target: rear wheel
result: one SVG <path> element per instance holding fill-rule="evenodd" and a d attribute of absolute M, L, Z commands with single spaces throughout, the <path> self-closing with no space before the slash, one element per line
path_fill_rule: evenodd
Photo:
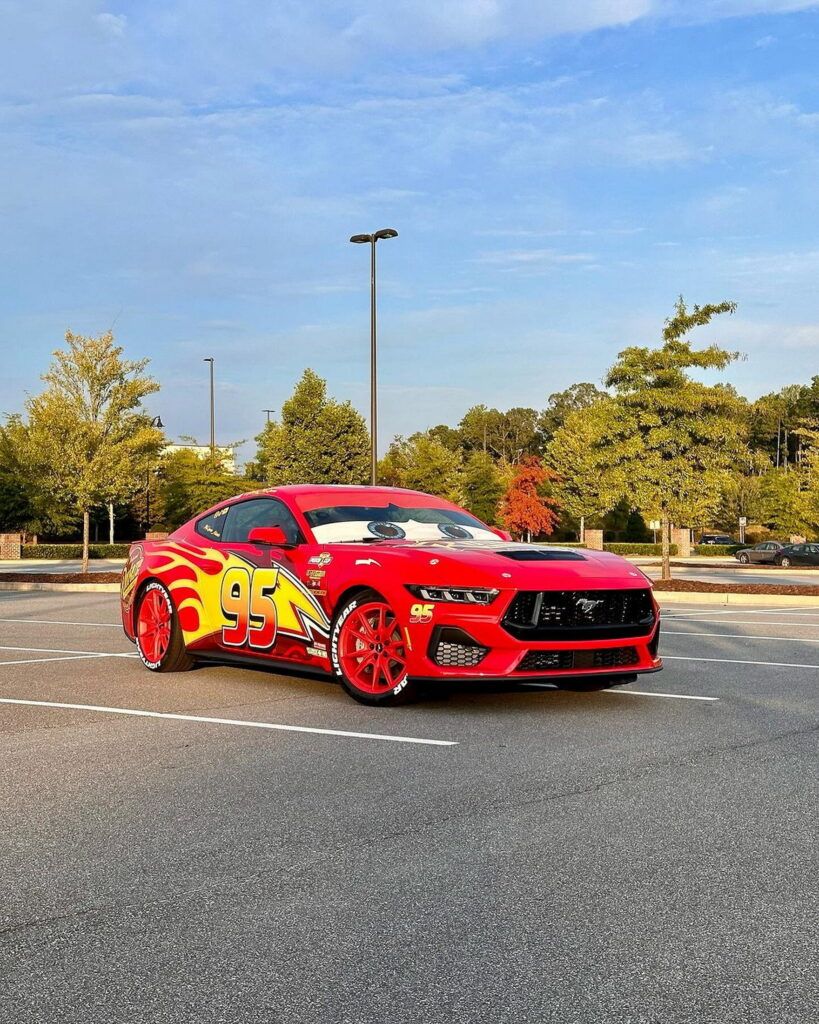
<path fill-rule="evenodd" d="M 357 595 L 342 607 L 335 618 L 331 636 L 331 653 L 334 668 L 348 694 L 361 703 L 371 705 L 397 704 L 408 700 L 416 693 L 416 686 L 407 676 L 405 639 L 396 615 L 388 602 L 374 591 L 367 591 Z"/>
<path fill-rule="evenodd" d="M 783 567 L 789 567 L 791 564 L 791 558 L 785 556 L 780 559 L 778 564 Z"/>
<path fill-rule="evenodd" d="M 190 670 L 194 665 L 194 659 L 187 654 L 177 614 L 168 591 L 159 581 L 152 581 L 147 585 L 140 598 L 136 614 L 136 644 L 139 655 L 146 667 L 157 672 L 173 672 Z"/>

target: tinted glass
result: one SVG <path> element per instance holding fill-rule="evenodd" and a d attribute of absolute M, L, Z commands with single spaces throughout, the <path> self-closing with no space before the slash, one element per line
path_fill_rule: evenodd
<path fill-rule="evenodd" d="M 390 540 L 454 540 L 458 541 L 483 540 L 498 540 L 497 536 L 481 522 L 463 510 L 445 507 L 423 507 L 403 506 L 393 503 L 384 506 L 350 505 L 338 505 L 314 509 L 304 513 L 317 542 L 321 543 Z"/>
<path fill-rule="evenodd" d="M 226 528 L 230 506 L 226 506 L 222 508 L 198 521 L 195 528 L 197 533 L 212 540 L 221 541 Z"/>
<path fill-rule="evenodd" d="M 249 533 L 253 528 L 277 526 L 283 530 L 289 543 L 301 543 L 303 539 L 297 523 L 292 513 L 280 500 L 269 498 L 259 498 L 237 503 L 231 506 L 231 513 L 228 525 L 224 532 L 223 541 L 230 543 L 247 543 Z"/>

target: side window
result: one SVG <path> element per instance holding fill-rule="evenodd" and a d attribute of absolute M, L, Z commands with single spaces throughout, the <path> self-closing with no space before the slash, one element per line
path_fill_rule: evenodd
<path fill-rule="evenodd" d="M 231 510 L 231 506 L 226 506 L 199 520 L 196 524 L 195 528 L 197 533 L 206 538 L 216 541 L 223 541 L 229 518 L 228 514 Z"/>
<path fill-rule="evenodd" d="M 292 513 L 280 500 L 272 498 L 260 498 L 234 504 L 223 539 L 226 543 L 248 543 L 248 533 L 255 527 L 279 526 L 290 543 L 302 543 L 304 538 Z"/>

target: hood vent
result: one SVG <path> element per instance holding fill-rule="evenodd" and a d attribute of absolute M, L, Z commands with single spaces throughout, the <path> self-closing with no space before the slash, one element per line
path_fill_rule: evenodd
<path fill-rule="evenodd" d="M 522 562 L 537 561 L 558 561 L 587 560 L 585 555 L 570 549 L 560 549 L 552 550 L 532 547 L 534 548 L 514 548 L 498 550 L 496 553 L 513 560 Z"/>

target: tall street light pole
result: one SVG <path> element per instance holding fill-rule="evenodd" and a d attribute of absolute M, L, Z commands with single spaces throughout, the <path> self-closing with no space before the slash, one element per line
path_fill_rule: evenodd
<path fill-rule="evenodd" d="M 377 338 L 376 315 L 376 244 L 378 240 L 397 237 L 398 233 L 395 229 L 385 228 L 370 234 L 358 234 L 351 237 L 350 242 L 358 244 L 367 243 L 371 245 L 371 383 L 370 421 L 371 441 L 371 484 L 376 486 L 377 480 Z"/>
<path fill-rule="evenodd" d="M 214 357 L 206 357 L 202 360 L 210 364 L 210 449 L 212 463 L 215 459 L 215 409 L 214 386 Z"/>

